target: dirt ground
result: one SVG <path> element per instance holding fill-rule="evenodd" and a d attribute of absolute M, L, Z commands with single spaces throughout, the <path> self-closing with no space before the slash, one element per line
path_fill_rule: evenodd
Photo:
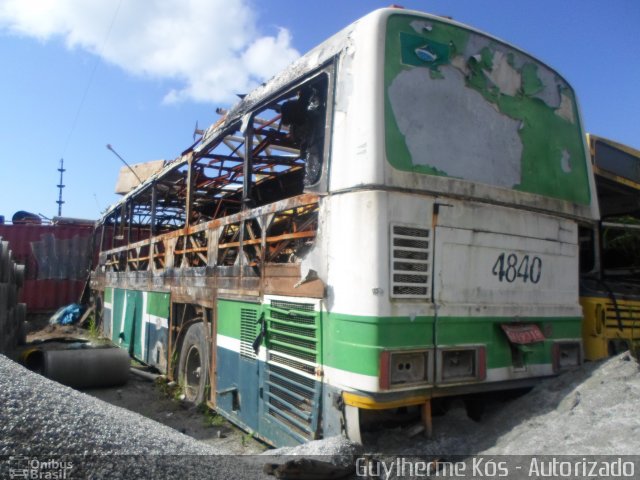
<path fill-rule="evenodd" d="M 119 387 L 83 390 L 86 394 L 91 395 L 109 403 L 132 411 L 177 430 L 186 435 L 220 449 L 220 454 L 255 454 L 263 452 L 268 447 L 236 427 L 211 410 L 201 407 L 199 408 L 182 402 L 172 388 L 165 383 L 146 380 L 130 372 L 127 384 Z"/>

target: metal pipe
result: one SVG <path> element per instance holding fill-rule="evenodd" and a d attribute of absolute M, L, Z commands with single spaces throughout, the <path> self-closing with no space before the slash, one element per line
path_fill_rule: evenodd
<path fill-rule="evenodd" d="M 106 148 L 116 155 L 122 162 L 131 172 L 139 182 L 139 184 L 142 184 L 143 182 L 132 167 L 118 154 L 110 144 L 106 144 Z"/>
<path fill-rule="evenodd" d="M 107 387 L 125 384 L 128 379 L 130 364 L 130 359 L 127 352 L 118 348 L 80 348 L 76 349 L 42 351 L 42 374 L 46 377 L 65 385 L 75 388 Z"/>
<path fill-rule="evenodd" d="M 137 376 L 138 376 L 149 381 L 155 381 L 159 378 L 165 376 L 161 374 L 155 374 L 148 372 L 132 367 L 131 366 L 130 371 L 130 372 Z"/>

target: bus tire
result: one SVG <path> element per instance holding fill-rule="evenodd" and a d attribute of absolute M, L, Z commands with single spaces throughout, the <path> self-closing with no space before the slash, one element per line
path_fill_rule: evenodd
<path fill-rule="evenodd" d="M 180 353 L 178 373 L 179 384 L 185 396 L 184 401 L 198 405 L 205 401 L 205 395 L 208 382 L 209 350 L 206 341 L 206 334 L 204 326 L 201 322 L 190 325 L 183 340 Z"/>

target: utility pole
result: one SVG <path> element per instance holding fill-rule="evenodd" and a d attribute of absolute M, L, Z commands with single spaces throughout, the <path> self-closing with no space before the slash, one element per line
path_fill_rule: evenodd
<path fill-rule="evenodd" d="M 59 166 L 58 170 L 60 173 L 60 178 L 59 183 L 57 186 L 59 190 L 59 197 L 57 201 L 56 202 L 58 205 L 58 216 L 61 216 L 62 212 L 62 204 L 66 203 L 62 200 L 62 195 L 63 189 L 65 186 L 63 183 L 63 172 L 65 172 L 64 165 L 64 161 L 62 157 L 60 160 L 60 168 Z"/>

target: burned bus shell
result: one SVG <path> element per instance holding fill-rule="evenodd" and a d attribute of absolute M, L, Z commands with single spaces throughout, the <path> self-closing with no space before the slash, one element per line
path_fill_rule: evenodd
<path fill-rule="evenodd" d="M 189 400 L 206 402 L 232 421 L 278 446 L 346 432 L 351 439 L 360 440 L 360 425 L 369 414 L 401 408 L 420 410 L 428 429 L 433 397 L 526 386 L 581 361 L 581 312 L 578 300 L 578 223 L 594 222 L 599 212 L 579 113 L 572 89 L 560 75 L 514 47 L 455 22 L 412 11 L 385 8 L 368 15 L 317 47 L 262 87 L 246 96 L 179 158 L 142 184 L 106 213 L 97 230 L 102 255 L 91 279 L 96 301 L 102 305 L 103 331 L 138 358 L 178 378 Z"/>

